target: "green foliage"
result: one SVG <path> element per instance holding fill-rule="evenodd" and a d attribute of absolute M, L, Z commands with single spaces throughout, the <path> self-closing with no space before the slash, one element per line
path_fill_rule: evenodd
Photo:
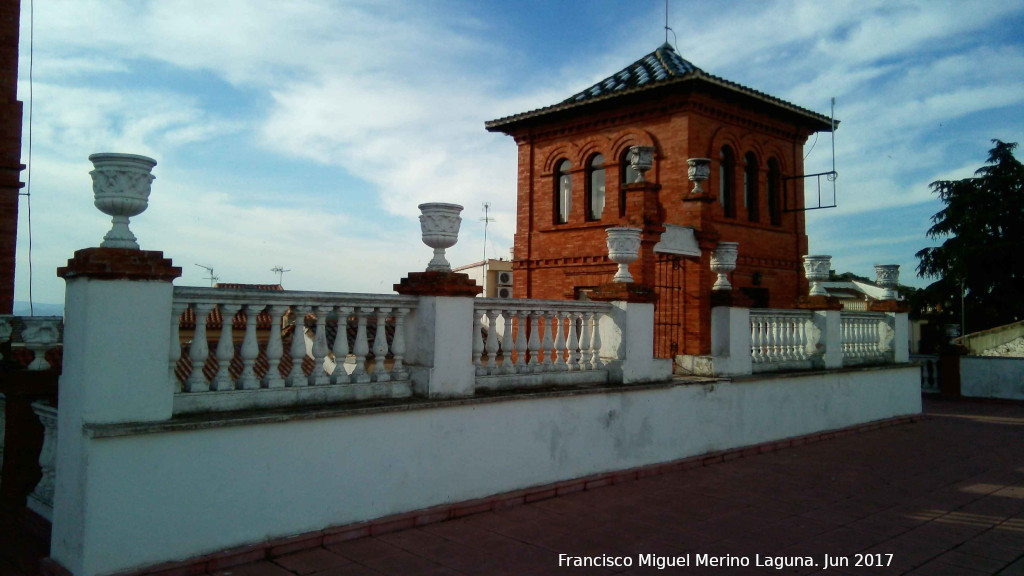
<path fill-rule="evenodd" d="M 922 249 L 917 254 L 919 276 L 938 279 L 923 291 L 924 298 L 931 307 L 943 311 L 949 320 L 960 322 L 961 289 L 968 333 L 1024 319 L 1024 170 L 1024 166 L 1012 155 L 1017 144 L 993 140 L 995 147 L 990 150 L 987 164 L 976 171 L 974 177 L 960 180 L 932 182 L 931 188 L 946 206 L 932 217 L 933 224 L 926 234 L 934 240 L 944 239 L 941 246 Z"/>

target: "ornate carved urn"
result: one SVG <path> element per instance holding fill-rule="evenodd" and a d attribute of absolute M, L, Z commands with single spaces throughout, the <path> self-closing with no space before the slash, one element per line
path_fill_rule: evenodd
<path fill-rule="evenodd" d="M 445 272 L 450 273 L 452 269 L 445 255 L 445 250 L 457 244 L 461 220 L 460 214 L 463 209 L 461 205 L 442 203 L 425 203 L 418 206 L 421 212 L 420 221 L 423 242 L 429 247 L 433 249 L 433 257 L 426 268 L 426 272 Z"/>
<path fill-rule="evenodd" d="M 38 371 L 50 369 L 50 365 L 45 358 L 45 353 L 55 346 L 59 338 L 59 327 L 63 318 L 59 316 L 29 316 L 20 318 L 24 324 L 21 335 L 26 347 L 34 353 L 34 358 L 26 370 Z"/>
<path fill-rule="evenodd" d="M 631 167 L 636 170 L 639 176 L 638 182 L 646 182 L 645 176 L 645 172 L 653 167 L 653 159 L 655 148 L 651 146 L 632 146 L 629 148 L 628 159 Z"/>
<path fill-rule="evenodd" d="M 805 255 L 803 259 L 805 274 L 810 284 L 809 296 L 827 296 L 827 293 L 821 285 L 821 282 L 827 281 L 829 277 L 831 255 Z"/>
<path fill-rule="evenodd" d="M 613 278 L 613 282 L 633 283 L 634 279 L 628 270 L 628 265 L 637 260 L 639 256 L 639 249 L 641 241 L 641 229 L 628 227 L 614 227 L 606 229 L 609 258 L 618 265 L 618 269 Z"/>
<path fill-rule="evenodd" d="M 106 248 L 139 249 L 136 238 L 129 228 L 129 218 L 142 213 L 147 208 L 152 182 L 155 178 L 150 172 L 157 163 L 154 159 L 140 155 L 113 153 L 99 153 L 88 156 L 95 168 L 90 173 L 93 180 L 94 204 L 99 210 L 112 217 L 112 228 L 104 237 L 100 247 Z"/>
<path fill-rule="evenodd" d="M 688 168 L 688 179 L 695 184 L 690 194 L 703 194 L 705 191 L 700 184 L 709 178 L 710 172 L 710 164 L 711 160 L 708 158 L 691 158 L 687 160 Z"/>
<path fill-rule="evenodd" d="M 884 289 L 882 299 L 887 300 L 894 300 L 898 298 L 898 294 L 896 290 L 899 278 L 899 265 L 891 264 L 886 265 L 875 265 L 876 279 L 876 284 Z"/>
<path fill-rule="evenodd" d="M 718 275 L 712 290 L 717 291 L 727 291 L 733 288 L 727 277 L 728 274 L 735 270 L 738 256 L 738 242 L 719 242 L 716 248 L 711 253 L 710 269 Z"/>

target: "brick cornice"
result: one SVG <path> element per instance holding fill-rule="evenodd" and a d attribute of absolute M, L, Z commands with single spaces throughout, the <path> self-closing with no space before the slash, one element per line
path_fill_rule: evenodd
<path fill-rule="evenodd" d="M 74 257 L 68 260 L 67 266 L 57 268 L 57 275 L 66 280 L 83 277 L 92 279 L 111 280 L 149 280 L 170 282 L 182 275 L 182 269 L 173 265 L 170 259 L 164 258 L 163 251 L 148 251 L 113 248 L 89 248 L 76 251 Z"/>
<path fill-rule="evenodd" d="M 404 295 L 427 296 L 458 296 L 473 297 L 483 292 L 483 287 L 478 285 L 466 274 L 450 272 L 415 272 L 402 279 L 400 283 L 393 285 L 393 289 L 400 294 Z"/>

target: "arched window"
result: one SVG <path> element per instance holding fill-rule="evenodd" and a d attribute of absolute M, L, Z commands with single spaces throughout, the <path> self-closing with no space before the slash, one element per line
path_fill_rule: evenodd
<path fill-rule="evenodd" d="M 730 218 L 735 218 L 735 158 L 732 149 L 728 146 L 724 146 L 721 150 L 719 179 L 720 189 L 720 196 L 719 200 L 723 207 L 725 217 Z"/>
<path fill-rule="evenodd" d="M 620 186 L 619 217 L 625 217 L 626 213 L 626 195 L 624 185 L 634 183 L 640 181 L 640 174 L 631 165 L 629 159 L 629 150 L 628 148 L 622 152 L 620 159 Z"/>
<path fill-rule="evenodd" d="M 757 159 L 754 153 L 748 152 L 745 156 L 744 179 L 745 204 L 750 222 L 759 222 L 759 217 L 758 168 Z"/>
<path fill-rule="evenodd" d="M 601 219 L 605 204 L 605 178 L 604 157 L 600 154 L 596 154 L 590 160 L 588 167 L 588 178 L 587 201 L 588 211 L 587 216 L 588 220 L 596 221 Z"/>
<path fill-rule="evenodd" d="M 777 226 L 782 224 L 781 187 L 781 172 L 776 158 L 770 158 L 767 163 L 768 170 L 767 177 L 767 195 L 770 223 Z"/>
<path fill-rule="evenodd" d="M 565 223 L 569 221 L 569 216 L 571 211 L 572 195 L 572 177 L 570 172 L 571 164 L 568 160 L 562 160 L 558 165 L 555 184 L 557 204 L 556 205 L 556 223 Z"/>

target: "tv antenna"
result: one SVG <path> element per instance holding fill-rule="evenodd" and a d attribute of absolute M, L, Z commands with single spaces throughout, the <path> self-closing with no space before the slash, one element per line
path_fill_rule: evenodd
<path fill-rule="evenodd" d="M 674 31 L 669 25 L 669 0 L 665 0 L 665 23 L 664 27 L 665 31 L 665 43 L 668 43 L 668 35 L 671 30 L 674 39 L 677 43 L 677 39 Z"/>
<path fill-rule="evenodd" d="M 835 111 L 836 97 L 831 97 L 830 130 L 832 161 L 832 170 L 824 172 L 795 176 L 783 177 L 783 212 L 796 212 L 830 208 L 836 207 L 836 182 L 838 174 L 835 168 L 835 140 L 834 135 L 838 123 L 835 119 Z M 805 180 L 815 178 L 817 189 L 817 204 L 813 206 L 796 206 L 796 200 L 794 197 L 794 207 L 789 207 L 788 181 L 795 180 Z M 823 176 L 827 183 L 831 183 L 832 191 L 831 204 L 824 204 L 822 200 L 822 180 Z"/>
<path fill-rule="evenodd" d="M 283 287 L 283 274 L 292 270 L 288 269 L 285 269 L 280 265 L 278 265 L 269 270 L 278 274 L 278 278 L 279 280 L 278 284 Z"/>
<path fill-rule="evenodd" d="M 484 223 L 484 238 L 483 259 L 486 263 L 487 258 L 486 254 L 487 242 L 487 236 L 488 226 L 490 222 L 494 222 L 495 220 L 489 216 L 490 202 L 483 202 L 482 204 L 484 215 L 480 220 Z"/>
<path fill-rule="evenodd" d="M 210 279 L 210 288 L 214 287 L 216 282 L 219 280 L 219 277 L 214 274 L 214 269 L 215 268 L 199 264 L 194 264 L 197 266 L 204 269 L 209 273 L 209 277 L 203 279 Z"/>

